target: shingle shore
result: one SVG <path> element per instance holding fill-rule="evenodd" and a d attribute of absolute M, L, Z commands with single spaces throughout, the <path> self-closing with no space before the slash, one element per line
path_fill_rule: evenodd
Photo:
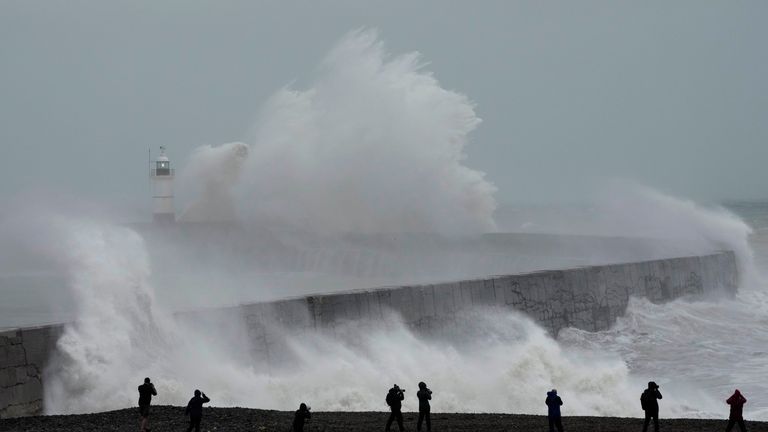
<path fill-rule="evenodd" d="M 91 414 L 55 416 L 39 416 L 0 420 L 0 431 L 18 431 L 41 432 L 66 431 L 76 432 L 95 431 L 116 431 L 137 432 L 139 423 L 138 410 L 134 408 Z M 289 430 L 293 416 L 292 412 L 237 408 L 213 408 L 205 407 L 202 431 L 221 432 L 284 432 Z M 518 432 L 539 432 L 548 430 L 547 420 L 545 416 L 505 414 L 462 414 L 432 413 L 433 432 L 513 431 Z M 313 432 L 328 431 L 383 431 L 387 416 L 387 412 L 314 412 L 312 422 L 304 430 Z M 591 417 L 563 417 L 565 432 L 621 432 L 642 430 L 642 418 Z M 166 406 L 153 406 L 151 416 L 152 432 L 179 431 L 186 430 L 187 420 L 182 407 Z M 727 420 L 673 419 L 662 419 L 661 432 L 724 431 Z M 768 432 L 768 422 L 747 421 L 747 427 L 749 432 Z M 406 430 L 414 432 L 417 413 L 404 413 Z"/>

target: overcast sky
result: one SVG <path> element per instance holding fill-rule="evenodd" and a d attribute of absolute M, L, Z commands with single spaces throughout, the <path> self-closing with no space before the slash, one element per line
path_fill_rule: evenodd
<path fill-rule="evenodd" d="M 377 27 L 390 52 L 420 51 L 443 86 L 470 96 L 483 122 L 471 136 L 466 165 L 482 171 L 498 186 L 499 203 L 575 200 L 609 178 L 630 179 L 678 195 L 704 201 L 732 198 L 768 199 L 768 25 L 768 2 L 718 1 L 380 1 L 207 1 L 4 1 L 0 3 L 0 208 L 18 193 L 35 189 L 52 190 L 107 203 L 149 207 L 146 163 L 148 146 L 167 145 L 171 158 L 179 163 L 197 146 L 246 139 L 261 106 L 279 87 L 310 81 L 318 62 L 340 37 L 358 27 Z"/>

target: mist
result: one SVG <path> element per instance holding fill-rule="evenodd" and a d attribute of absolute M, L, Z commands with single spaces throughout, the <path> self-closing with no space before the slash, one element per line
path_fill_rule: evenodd
<path fill-rule="evenodd" d="M 203 146 L 198 148 L 191 154 L 179 181 L 181 188 L 181 195 L 187 194 L 198 197 L 183 209 L 178 218 L 180 222 L 232 222 L 238 219 L 235 201 L 232 190 L 239 180 L 242 166 L 248 155 L 249 148 L 245 143 L 236 142 L 223 144 L 218 146 Z"/>

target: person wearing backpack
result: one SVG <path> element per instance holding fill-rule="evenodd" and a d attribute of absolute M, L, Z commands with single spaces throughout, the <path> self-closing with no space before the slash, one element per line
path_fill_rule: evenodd
<path fill-rule="evenodd" d="M 294 419 L 292 425 L 292 432 L 302 432 L 306 421 L 309 421 L 311 418 L 311 408 L 304 403 L 301 403 L 299 409 L 295 413 Z"/>
<path fill-rule="evenodd" d="M 404 399 L 404 389 L 400 389 L 395 383 L 386 396 L 386 404 L 390 407 L 391 413 L 386 424 L 385 431 L 389 432 L 392 422 L 396 420 L 398 425 L 399 431 L 404 432 L 403 418 L 401 410 L 402 406 L 402 402 Z"/>
<path fill-rule="evenodd" d="M 641 394 L 641 405 L 645 413 L 645 417 L 643 429 L 643 432 L 646 432 L 651 418 L 654 420 L 654 431 L 659 432 L 659 425 L 658 414 L 659 408 L 658 403 L 658 399 L 662 399 L 662 395 L 659 391 L 659 386 L 654 382 L 652 381 L 648 383 L 648 388 Z"/>

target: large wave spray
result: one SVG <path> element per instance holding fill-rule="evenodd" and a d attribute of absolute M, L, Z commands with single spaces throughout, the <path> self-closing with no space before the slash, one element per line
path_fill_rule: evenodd
<path fill-rule="evenodd" d="M 180 179 L 180 184 L 188 189 L 188 193 L 197 195 L 197 199 L 186 208 L 179 217 L 180 222 L 225 222 L 232 221 L 237 219 L 233 190 L 239 180 L 242 166 L 248 155 L 249 148 L 245 143 L 234 142 L 216 146 L 203 146 L 196 149 L 190 157 Z"/>
<path fill-rule="evenodd" d="M 642 385 L 616 354 L 576 347 L 564 349 L 528 318 L 508 310 L 470 310 L 438 338 L 414 335 L 395 314 L 377 323 L 342 322 L 330 332 L 284 333 L 288 357 L 277 364 L 256 363 L 247 353 L 249 343 L 242 329 L 217 327 L 209 322 L 196 323 L 178 322 L 156 305 L 148 278 L 149 266 L 140 236 L 128 229 L 89 221 L 59 224 L 61 238 L 68 239 L 63 250 L 74 294 L 80 307 L 78 321 L 69 325 L 59 343 L 60 358 L 52 365 L 46 390 L 46 406 L 49 413 L 69 413 L 114 409 L 132 405 L 137 397 L 135 388 L 144 376 L 151 376 L 159 387 L 158 403 L 183 404 L 193 388 L 202 388 L 214 398 L 215 404 L 291 409 L 301 400 L 308 401 L 319 410 L 381 410 L 381 396 L 393 381 L 408 387 L 423 379 L 437 392 L 433 406 L 436 411 L 540 412 L 540 398 L 530 398 L 556 386 L 568 400 L 567 413 L 586 415 L 633 415 L 636 411 L 634 390 Z M 678 394 L 665 408 L 676 415 L 701 415 L 701 400 L 691 409 L 684 395 Z M 417 408 L 411 397 L 405 404 L 406 409 Z"/>
<path fill-rule="evenodd" d="M 756 276 L 753 264 L 753 252 L 749 243 L 749 236 L 752 232 L 752 228 L 736 215 L 721 206 L 704 207 L 690 200 L 674 197 L 646 187 L 634 184 L 614 183 L 600 192 L 596 201 L 596 225 L 600 227 L 597 232 L 602 235 L 630 236 L 673 241 L 689 253 L 694 254 L 710 250 L 731 250 L 736 253 L 742 276 L 748 279 L 743 285 L 752 285 Z"/>
<path fill-rule="evenodd" d="M 149 264 L 140 236 L 125 228 L 105 226 L 90 220 L 70 221 L 54 220 L 55 232 L 65 251 L 59 258 L 67 269 L 76 306 L 78 321 L 67 326 L 57 345 L 59 349 L 55 370 L 46 381 L 46 408 L 53 412 L 76 412 L 92 410 L 107 406 L 124 406 L 132 401 L 106 383 L 129 382 L 136 370 L 151 369 L 156 360 L 168 357 L 164 351 L 157 352 L 156 348 L 167 346 L 160 322 L 162 318 L 154 308 L 153 293 L 148 284 Z"/>
<path fill-rule="evenodd" d="M 440 395 L 433 404 L 438 411 L 538 412 L 539 400 L 532 401 L 528 392 L 541 393 L 556 384 L 564 394 L 580 395 L 569 404 L 570 413 L 614 415 L 628 413 L 634 399 L 627 396 L 630 387 L 627 368 L 616 358 L 599 360 L 592 354 L 564 351 L 532 321 L 514 312 L 493 310 L 469 312 L 454 329 L 439 339 L 425 339 L 410 332 L 395 314 L 379 323 L 342 323 L 331 332 L 285 333 L 290 358 L 278 365 L 255 364 L 245 354 L 248 341 L 236 330 L 177 322 L 155 305 L 152 287 L 148 282 L 149 267 L 141 238 L 131 230 L 88 221 L 60 224 L 73 291 L 79 306 L 77 322 L 68 325 L 58 344 L 59 356 L 50 369 L 46 389 L 46 406 L 49 413 L 89 412 L 131 406 L 137 397 L 135 388 L 144 376 L 154 377 L 161 403 L 183 404 L 193 388 L 203 388 L 220 405 L 238 405 L 291 410 L 301 397 L 322 410 L 381 410 L 381 395 L 393 381 L 411 387 L 420 380 L 427 380 Z M 405 403 L 406 409 L 416 409 L 414 400 Z"/>
<path fill-rule="evenodd" d="M 464 148 L 469 142 L 468 134 L 481 122 L 467 96 L 443 88 L 426 68 L 418 53 L 389 56 L 374 30 L 357 30 L 345 36 L 325 57 L 312 84 L 305 90 L 286 88 L 279 91 L 265 104 L 252 136 L 251 151 L 244 166 L 238 195 L 240 210 L 247 219 L 321 232 L 437 232 L 448 234 L 490 231 L 494 229 L 495 187 L 484 178 L 484 174 L 464 166 Z M 214 152 L 195 153 L 196 166 L 203 156 L 215 157 Z"/>
<path fill-rule="evenodd" d="M 427 381 L 435 391 L 435 411 L 540 412 L 540 400 L 530 397 L 556 386 L 567 400 L 567 414 L 600 415 L 638 415 L 636 392 L 651 377 L 665 385 L 664 416 L 717 416 L 721 404 L 714 399 L 735 384 L 758 396 L 768 391 L 759 385 L 747 386 L 744 382 L 760 382 L 753 374 L 762 370 L 757 363 L 744 364 L 744 357 L 763 358 L 764 352 L 754 349 L 755 335 L 765 333 L 765 305 L 740 298 L 730 301 L 689 303 L 682 301 L 660 306 L 634 300 L 626 317 L 611 331 L 596 333 L 565 331 L 558 342 L 525 317 L 510 311 L 469 311 L 456 326 L 437 339 L 412 333 L 397 317 L 364 326 L 357 322 L 342 323 L 331 332 L 284 333 L 289 357 L 279 365 L 254 362 L 248 351 L 248 339 L 243 328 L 179 322 L 155 303 L 150 264 L 143 239 L 129 228 L 71 217 L 54 221 L 21 219 L 27 226 L 22 229 L 5 228 L 8 233 L 36 233 L 20 241 L 34 241 L 36 250 L 50 254 L 66 270 L 78 308 L 78 320 L 68 326 L 59 343 L 60 355 L 46 378 L 46 406 L 50 413 L 97 411 L 134 405 L 137 386 L 146 375 L 158 382 L 159 403 L 184 404 L 193 388 L 202 388 L 213 397 L 216 404 L 291 409 L 302 399 L 321 409 L 380 410 L 382 393 L 394 382 L 410 388 L 421 379 Z M 646 211 L 679 215 L 668 220 L 683 222 L 699 217 L 716 223 L 688 222 L 700 230 L 696 238 L 723 239 L 737 233 L 730 243 L 715 242 L 718 247 L 738 248 L 748 230 L 734 230 L 732 216 L 701 215 L 707 210 L 668 198 L 641 202 Z M 746 410 L 750 416 L 765 417 L 765 410 L 757 403 Z M 165 286 L 183 296 L 184 286 Z M 406 409 L 415 409 L 414 400 L 407 400 Z M 651 207 L 651 202 L 673 205 Z"/>

